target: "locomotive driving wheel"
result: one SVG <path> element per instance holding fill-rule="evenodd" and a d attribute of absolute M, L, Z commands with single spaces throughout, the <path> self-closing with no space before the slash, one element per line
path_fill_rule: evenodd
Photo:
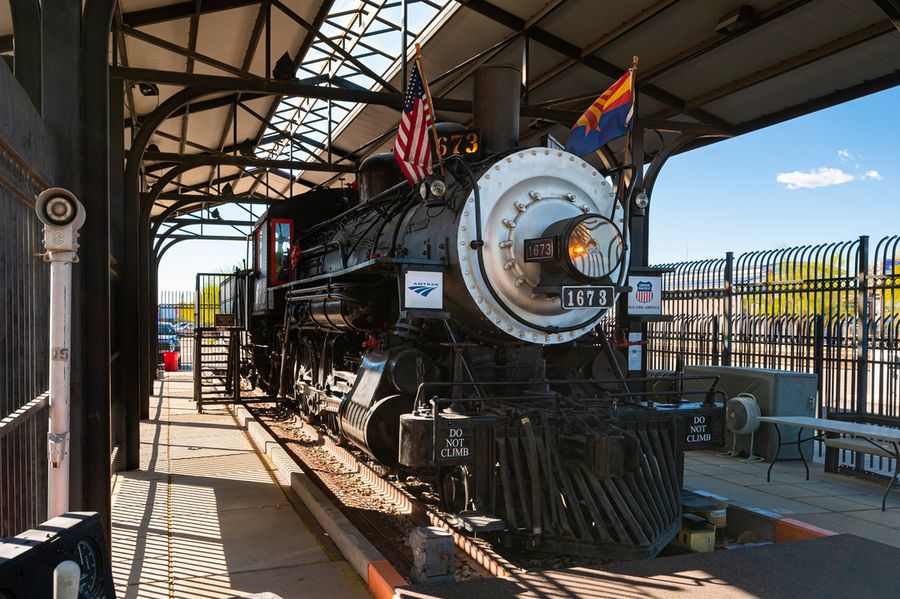
<path fill-rule="evenodd" d="M 442 511 L 449 513 L 458 513 L 467 509 L 470 502 L 470 481 L 471 475 L 468 466 L 462 465 L 441 467 L 438 472 L 438 486 Z"/>
<path fill-rule="evenodd" d="M 304 421 L 310 424 L 315 424 L 319 420 L 313 399 L 306 391 L 307 385 L 312 379 L 315 368 L 315 357 L 310 347 L 306 344 L 297 343 L 294 348 L 294 359 L 292 360 L 293 396 L 297 402 L 299 410 Z"/>

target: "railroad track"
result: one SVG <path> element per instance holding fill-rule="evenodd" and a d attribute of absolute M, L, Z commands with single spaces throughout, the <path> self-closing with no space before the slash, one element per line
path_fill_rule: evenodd
<path fill-rule="evenodd" d="M 522 570 L 495 552 L 485 541 L 472 538 L 456 531 L 442 515 L 399 485 L 382 477 L 378 472 L 315 427 L 305 424 L 298 413 L 283 405 L 254 403 L 244 405 L 279 443 L 304 469 L 313 481 L 340 506 L 347 516 L 368 539 L 400 570 L 408 573 L 413 564 L 408 547 L 403 545 L 405 535 L 416 526 L 436 526 L 450 533 L 458 549 L 457 555 L 463 563 L 456 573 L 464 572 L 462 577 L 508 576 Z M 347 488 L 342 488 L 345 480 L 353 480 L 352 495 L 359 496 L 358 481 L 377 495 L 362 502 L 376 505 L 360 507 L 358 501 L 347 500 Z M 396 515 L 390 508 L 380 513 L 377 504 L 383 499 L 396 508 Z M 324 452 L 339 468 L 316 455 L 317 451 Z M 293 420 L 285 419 L 289 413 Z M 466 565 L 471 575 L 467 576 Z"/>

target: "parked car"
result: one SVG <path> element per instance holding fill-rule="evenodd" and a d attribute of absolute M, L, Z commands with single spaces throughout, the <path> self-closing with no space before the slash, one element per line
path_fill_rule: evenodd
<path fill-rule="evenodd" d="M 169 322 L 158 322 L 158 344 L 159 352 L 170 351 L 175 351 L 177 352 L 181 350 L 178 332 L 173 324 Z"/>
<path fill-rule="evenodd" d="M 195 327 L 194 323 L 190 322 L 179 322 L 174 325 L 178 333 L 183 336 L 192 335 Z"/>

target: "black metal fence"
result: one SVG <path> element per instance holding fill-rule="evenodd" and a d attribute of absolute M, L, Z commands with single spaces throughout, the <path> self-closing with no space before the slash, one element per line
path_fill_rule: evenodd
<path fill-rule="evenodd" d="M 39 124 L 40 118 L 5 66 L 0 64 L 0 274 L 0 403 L 0 536 L 15 535 L 45 520 L 47 503 L 47 440 L 48 418 L 47 398 L 49 358 L 48 335 L 49 286 L 49 268 L 42 260 L 42 228 L 34 212 L 34 196 L 48 186 L 41 175 L 52 171 L 51 155 Z"/>
<path fill-rule="evenodd" d="M 192 291 L 162 291 L 159 295 L 157 320 L 158 348 L 158 368 L 165 368 L 165 353 L 170 352 L 178 352 L 178 370 L 187 371 L 194 369 L 196 360 L 195 352 L 194 333 L 196 328 L 215 326 L 215 315 L 219 313 L 220 300 L 219 296 L 221 283 L 228 278 L 230 274 L 214 273 L 197 273 L 196 278 L 196 289 Z"/>
<path fill-rule="evenodd" d="M 900 427 L 900 236 L 885 237 L 873 245 L 867 236 L 852 241 L 744 253 L 735 257 L 731 252 L 721 259 L 659 265 L 672 271 L 664 276 L 663 312 L 673 319 L 648 325 L 648 367 L 655 370 L 677 370 L 685 364 L 722 365 L 771 368 L 816 373 L 819 378 L 818 415 L 840 415 L 860 421 Z M 880 470 L 886 465 L 881 459 L 869 456 L 867 466 Z"/>
<path fill-rule="evenodd" d="M 197 327 L 210 327 L 215 326 L 215 317 L 220 311 L 220 291 L 222 283 L 232 276 L 230 273 L 198 273 L 196 276 L 196 285 L 197 307 L 196 318 L 195 322 Z"/>

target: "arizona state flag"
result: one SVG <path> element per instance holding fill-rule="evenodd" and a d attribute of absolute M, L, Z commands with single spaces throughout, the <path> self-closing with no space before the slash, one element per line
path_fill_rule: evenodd
<path fill-rule="evenodd" d="M 566 145 L 566 151 L 578 156 L 582 156 L 601 148 L 610 140 L 623 136 L 631 128 L 633 121 L 633 69 L 629 69 L 626 73 L 603 93 L 583 114 L 572 127 Z"/>

